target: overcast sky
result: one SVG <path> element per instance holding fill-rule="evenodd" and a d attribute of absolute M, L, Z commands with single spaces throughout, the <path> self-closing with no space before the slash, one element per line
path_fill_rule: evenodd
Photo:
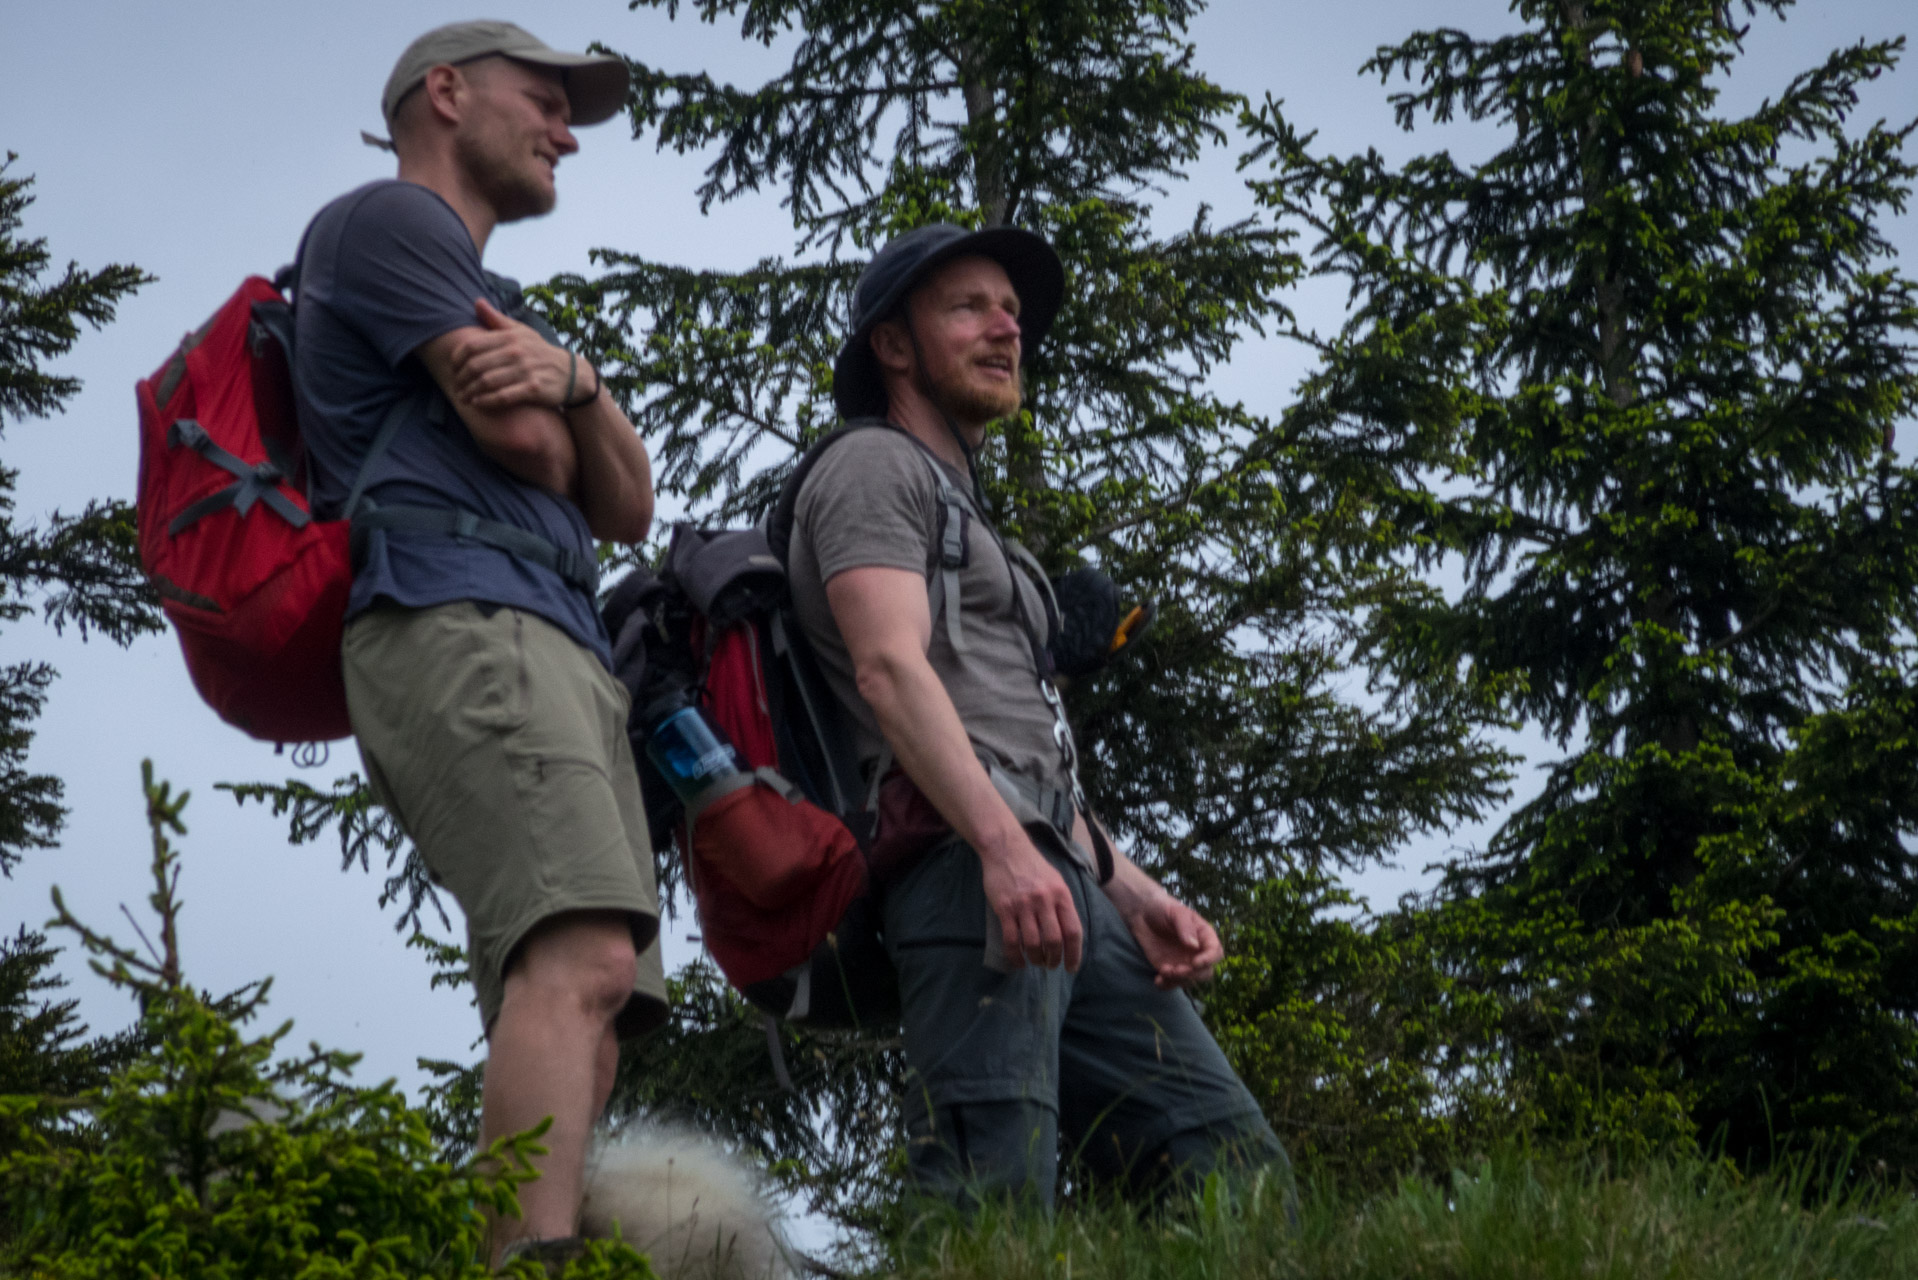
<path fill-rule="evenodd" d="M 10 4 L 0 22 L 0 150 L 20 153 L 11 173 L 37 177 L 24 233 L 47 238 L 56 264 L 134 262 L 159 277 L 57 367 L 86 381 L 66 415 L 9 425 L 0 461 L 19 470 L 18 515 L 77 510 L 92 496 L 132 497 L 137 450 L 132 388 L 250 272 L 268 273 L 290 258 L 305 220 L 330 197 L 391 171 L 391 159 L 359 142 L 360 129 L 380 129 L 379 93 L 396 55 L 421 30 L 475 13 L 437 0 L 427 3 L 77 0 L 64 4 Z M 195 797 L 185 816 L 182 937 L 189 977 L 216 992 L 273 974 L 273 1017 L 297 1019 L 293 1040 L 364 1052 L 363 1077 L 417 1081 L 416 1057 L 471 1059 L 477 1026 L 465 992 L 428 992 L 425 969 L 375 904 L 378 880 L 340 870 L 335 844 L 290 848 L 282 824 L 211 789 L 216 781 L 293 777 L 292 761 L 222 725 L 194 695 L 170 634 L 123 649 L 58 637 L 30 620 L 0 632 L 0 660 L 49 659 L 59 670 L 30 764 L 65 779 L 72 814 L 59 849 L 29 853 L 11 881 L 0 881 L 0 931 L 45 921 L 54 883 L 83 920 L 126 937 L 120 904 L 143 910 L 149 852 L 137 787 L 141 758 Z M 1462 128 L 1399 134 L 1378 83 L 1355 73 L 1371 49 L 1422 26 L 1451 25 L 1488 35 L 1512 24 L 1503 0 L 1348 0 L 1342 4 L 1220 0 L 1192 28 L 1200 67 L 1226 86 L 1257 98 L 1273 92 L 1334 151 L 1375 146 L 1391 157 L 1448 145 L 1469 156 L 1488 141 Z M 582 150 L 559 170 L 560 208 L 544 221 L 501 228 L 488 247 L 488 266 L 528 281 L 587 268 L 588 249 L 609 246 L 698 267 L 732 268 L 790 249 L 789 225 L 772 196 L 700 212 L 692 193 L 704 160 L 659 154 L 616 121 L 582 133 Z M 599 41 L 656 65 L 752 84 L 778 69 L 778 53 L 738 40 L 736 29 L 627 11 L 621 0 L 550 0 L 536 7 L 494 8 L 562 49 Z M 1788 25 L 1760 20 L 1725 104 L 1746 109 L 1835 46 L 1912 29 L 1910 0 L 1805 0 Z M 1187 222 L 1201 201 L 1230 216 L 1249 209 L 1228 149 L 1212 156 L 1161 203 L 1165 226 Z M 1219 385 L 1260 411 L 1282 407 L 1298 367 L 1280 353 L 1261 353 L 1220 373 Z M 63 966 L 96 1030 L 124 1026 L 132 1010 L 69 955 Z M 1861 119 L 1918 117 L 1918 68 L 1908 67 L 1870 87 Z M 1407 853 L 1407 870 L 1367 878 L 1365 889 L 1387 900 L 1449 842 L 1437 839 Z M 1321 287 L 1292 299 L 1309 321 L 1336 324 L 1336 295 Z M 320 786 L 358 766 L 350 742 L 305 776 Z M 1918 231 L 1909 215 L 1894 227 L 1910 274 Z M 690 956 L 682 919 L 669 957 Z"/>

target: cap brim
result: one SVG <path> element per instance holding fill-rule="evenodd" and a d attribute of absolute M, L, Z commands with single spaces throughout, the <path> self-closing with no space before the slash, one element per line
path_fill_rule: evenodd
<path fill-rule="evenodd" d="M 553 50 L 502 53 L 501 57 L 563 71 L 571 115 L 570 125 L 582 127 L 604 122 L 624 109 L 629 91 L 629 71 L 621 59 L 604 55 L 571 54 Z"/>
<path fill-rule="evenodd" d="M 1043 238 L 1020 227 L 988 228 L 954 240 L 929 254 L 874 303 L 870 320 L 846 338 L 834 366 L 834 402 L 844 419 L 884 415 L 887 401 L 870 338 L 872 332 L 927 275 L 949 262 L 966 257 L 986 257 L 1002 266 L 1020 299 L 1021 367 L 1047 336 L 1064 298 L 1064 272 L 1056 253 Z"/>

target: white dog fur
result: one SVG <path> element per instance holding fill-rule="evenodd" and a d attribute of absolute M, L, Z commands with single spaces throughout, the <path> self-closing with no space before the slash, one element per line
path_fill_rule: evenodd
<path fill-rule="evenodd" d="M 633 1123 L 597 1147 L 589 1158 L 580 1232 L 586 1236 L 607 1237 L 617 1232 L 633 1248 L 648 1255 L 661 1280 L 790 1280 L 794 1275 L 791 1252 L 780 1227 L 780 1214 L 767 1198 L 756 1175 L 713 1143 L 691 1133 L 650 1123 Z"/>

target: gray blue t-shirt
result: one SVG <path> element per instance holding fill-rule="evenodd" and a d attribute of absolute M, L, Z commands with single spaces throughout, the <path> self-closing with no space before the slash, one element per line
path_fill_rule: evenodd
<path fill-rule="evenodd" d="M 432 379 L 413 352 L 436 336 L 477 323 L 474 302 L 482 297 L 504 310 L 506 301 L 483 274 L 479 255 L 460 217 L 439 195 L 417 184 L 387 179 L 359 188 L 324 207 L 307 234 L 297 292 L 294 373 L 316 509 L 323 516 L 337 518 L 379 426 L 394 402 L 412 395 L 419 403 L 375 465 L 366 493 L 377 503 L 459 508 L 536 533 L 557 546 L 591 558 L 595 545 L 582 513 L 570 500 L 519 480 L 486 456 L 442 395 L 424 393 Z M 407 530 L 373 531 L 357 568 L 346 614 L 350 618 L 382 599 L 413 608 L 468 600 L 528 610 L 558 626 L 610 667 L 610 646 L 592 599 L 549 569 L 469 538 Z"/>
<path fill-rule="evenodd" d="M 833 695 L 851 711 L 857 752 L 865 765 L 880 756 L 887 744 L 872 708 L 859 693 L 853 663 L 830 607 L 825 584 L 848 569 L 873 566 L 927 574 L 940 538 L 941 489 L 928 464 L 941 466 L 975 520 L 981 517 L 971 498 L 969 478 L 938 461 L 901 430 L 863 429 L 831 447 L 817 462 L 798 495 L 789 559 L 789 579 L 795 611 Z M 927 658 L 945 688 L 974 747 L 1014 774 L 1052 787 L 1071 786 L 1054 736 L 1055 715 L 1041 693 L 1025 619 L 1044 619 L 1045 604 L 1035 584 L 1012 567 L 987 533 L 975 530 L 959 577 L 964 651 L 954 651 L 944 622 L 935 618 Z"/>

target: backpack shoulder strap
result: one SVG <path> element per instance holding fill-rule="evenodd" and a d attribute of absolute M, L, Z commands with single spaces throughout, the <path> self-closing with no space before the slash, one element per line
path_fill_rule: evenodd
<path fill-rule="evenodd" d="M 812 444 L 801 457 L 791 473 L 782 484 L 768 517 L 766 531 L 768 546 L 783 568 L 788 567 L 792 534 L 796 516 L 796 506 L 803 486 L 821 457 L 834 445 L 860 431 L 874 429 L 896 429 L 880 419 L 856 419 L 841 426 Z"/>
<path fill-rule="evenodd" d="M 402 395 L 388 409 L 356 475 L 340 517 L 350 521 L 359 510 L 376 464 L 385 453 L 411 410 L 424 408 L 422 403 L 428 393 L 421 389 Z"/>
<path fill-rule="evenodd" d="M 929 607 L 936 624 L 943 612 L 949 642 L 956 653 L 965 649 L 959 604 L 959 571 L 969 563 L 971 511 L 930 450 L 904 430 L 880 418 L 851 420 L 810 446 L 782 486 L 769 517 L 766 531 L 768 544 L 783 567 L 789 567 L 790 545 L 800 491 L 826 449 L 860 431 L 879 429 L 894 431 L 912 441 L 922 454 L 937 485 L 941 507 L 936 563 L 928 567 Z"/>
<path fill-rule="evenodd" d="M 961 607 L 960 570 L 969 563 L 971 512 L 937 460 L 926 450 L 926 459 L 937 484 L 941 508 L 939 527 L 938 571 L 929 576 L 930 609 L 935 620 L 943 613 L 949 645 L 955 653 L 965 652 Z"/>
<path fill-rule="evenodd" d="M 1046 626 L 1045 643 L 1049 645 L 1058 637 L 1062 624 L 1062 616 L 1053 584 L 1034 555 L 1017 539 L 1001 536 L 1000 541 L 1010 559 L 1018 563 L 1037 586 L 1046 611 Z"/>
<path fill-rule="evenodd" d="M 499 274 L 483 267 L 481 275 L 500 297 L 502 303 L 501 312 L 509 318 L 528 325 L 554 346 L 563 346 L 560 336 L 547 319 L 527 303 L 522 286 L 517 280 Z"/>

